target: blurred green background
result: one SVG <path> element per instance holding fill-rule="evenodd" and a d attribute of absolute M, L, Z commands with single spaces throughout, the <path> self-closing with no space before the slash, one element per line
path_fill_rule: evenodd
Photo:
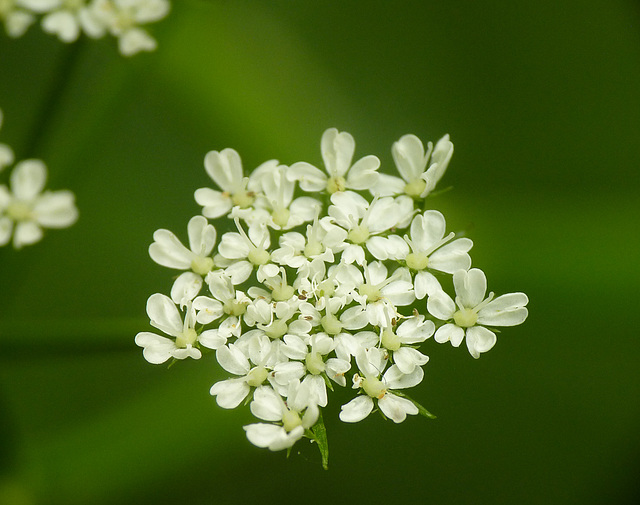
<path fill-rule="evenodd" d="M 157 52 L 123 59 L 110 39 L 67 46 L 33 28 L 17 41 L 0 34 L 0 106 L 5 114 L 0 140 L 13 146 L 18 158 L 38 157 L 47 161 L 50 188 L 75 191 L 81 219 L 71 229 L 48 232 L 40 244 L 19 251 L 0 249 L 0 505 L 278 503 L 329 503 L 634 504 L 640 502 L 640 348 L 638 344 L 640 100 L 640 5 L 630 0 L 453 1 L 449 2 L 174 0 L 171 15 L 152 29 L 160 44 Z M 323 472 L 316 449 L 300 442 L 290 457 L 252 447 L 240 427 L 252 419 L 247 410 L 223 411 L 207 391 L 223 375 L 213 358 L 179 363 L 170 369 L 145 363 L 132 337 L 149 328 L 144 303 L 153 292 L 169 292 L 172 273 L 150 261 L 147 251 L 154 229 L 169 228 L 185 239 L 187 219 L 201 211 L 193 199 L 193 190 L 211 184 L 201 165 L 206 151 L 234 147 L 248 169 L 274 157 L 287 164 L 302 160 L 318 164 L 320 135 L 329 126 L 354 134 L 358 156 L 376 153 L 389 168 L 391 144 L 406 132 L 434 141 L 449 132 L 457 150 L 442 184 L 455 189 L 432 200 L 454 230 L 462 230 L 474 240 L 473 264 L 486 271 L 491 291 L 525 291 L 531 299 L 529 321 L 500 335 L 497 347 L 476 362 L 465 350 L 428 342 L 426 378 L 413 395 L 439 417 L 434 421 L 412 417 L 400 426 L 373 416 L 354 426 L 338 422 L 336 398 L 325 414 L 330 446 L 330 470 Z"/>

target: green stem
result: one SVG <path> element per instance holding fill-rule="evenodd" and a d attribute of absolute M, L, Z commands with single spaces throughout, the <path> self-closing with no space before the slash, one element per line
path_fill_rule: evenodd
<path fill-rule="evenodd" d="M 51 124 L 58 114 L 67 85 L 73 72 L 79 58 L 78 57 L 85 40 L 81 38 L 77 41 L 64 48 L 64 53 L 57 67 L 57 71 L 53 77 L 51 84 L 38 113 L 35 119 L 35 126 L 26 143 L 24 150 L 25 158 L 37 157 L 42 147 L 43 140 Z"/>

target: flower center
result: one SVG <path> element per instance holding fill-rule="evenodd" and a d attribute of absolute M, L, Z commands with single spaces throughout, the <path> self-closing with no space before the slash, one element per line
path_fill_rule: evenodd
<path fill-rule="evenodd" d="M 366 296 L 368 302 L 375 302 L 379 300 L 382 296 L 380 290 L 377 286 L 366 283 L 362 283 L 358 289 L 359 294 L 362 296 Z"/>
<path fill-rule="evenodd" d="M 294 411 L 287 409 L 282 418 L 283 422 L 283 426 L 286 431 L 289 432 L 302 424 L 302 422 L 298 413 Z"/>
<path fill-rule="evenodd" d="M 355 244 L 359 244 L 363 243 L 368 239 L 370 235 L 368 227 L 365 225 L 358 225 L 348 232 L 348 237 L 351 242 Z"/>
<path fill-rule="evenodd" d="M 304 250 L 304 255 L 307 257 L 311 257 L 316 256 L 322 253 L 323 249 L 322 244 L 316 241 L 311 239 L 305 247 Z"/>
<path fill-rule="evenodd" d="M 249 372 L 246 376 L 246 381 L 248 385 L 252 387 L 256 387 L 260 385 L 264 382 L 268 375 L 268 371 L 265 367 L 261 366 L 257 366 L 252 369 Z"/>
<path fill-rule="evenodd" d="M 401 346 L 401 342 L 399 337 L 393 331 L 389 329 L 385 329 L 382 334 L 381 340 L 382 346 L 391 351 L 397 351 Z"/>
<path fill-rule="evenodd" d="M 406 257 L 406 262 L 408 267 L 414 270 L 418 271 L 423 270 L 428 266 L 429 260 L 427 255 L 423 253 L 409 253 Z"/>
<path fill-rule="evenodd" d="M 225 302 L 223 306 L 223 310 L 226 314 L 237 317 L 245 313 L 248 303 L 246 302 L 239 302 L 235 300 L 230 300 Z"/>
<path fill-rule="evenodd" d="M 23 202 L 19 201 L 14 201 L 7 207 L 6 212 L 10 218 L 16 221 L 23 221 L 31 219 L 32 217 L 31 207 L 27 204 Z"/>
<path fill-rule="evenodd" d="M 233 194 L 231 198 L 232 202 L 235 206 L 239 206 L 241 208 L 245 208 L 250 207 L 253 203 L 255 199 L 255 193 L 252 191 L 247 191 L 243 189 Z"/>
<path fill-rule="evenodd" d="M 321 324 L 324 329 L 328 334 L 332 335 L 336 335 L 340 333 L 342 329 L 342 324 L 337 317 L 332 314 L 328 314 L 321 318 Z"/>
<path fill-rule="evenodd" d="M 340 176 L 332 176 L 328 179 L 327 186 L 327 191 L 331 194 L 338 192 L 345 191 L 346 187 L 346 181 L 344 177 Z"/>
<path fill-rule="evenodd" d="M 272 296 L 275 301 L 285 301 L 290 299 L 294 294 L 294 288 L 285 283 L 276 286 L 272 291 Z"/>
<path fill-rule="evenodd" d="M 288 330 L 288 326 L 285 320 L 279 319 L 275 319 L 269 326 L 264 329 L 266 335 L 272 339 L 276 339 L 280 338 L 286 334 Z"/>
<path fill-rule="evenodd" d="M 477 321 L 478 317 L 477 313 L 473 309 L 465 308 L 457 311 L 453 316 L 454 321 L 457 326 L 462 327 L 470 327 L 475 325 Z"/>
<path fill-rule="evenodd" d="M 177 336 L 175 343 L 178 348 L 185 348 L 189 345 L 193 345 L 197 339 L 197 332 L 192 328 L 187 328 Z"/>
<path fill-rule="evenodd" d="M 280 207 L 275 209 L 272 213 L 272 218 L 275 224 L 281 228 L 284 228 L 287 224 L 289 220 L 290 216 L 290 210 L 284 207 Z"/>
<path fill-rule="evenodd" d="M 197 256 L 192 260 L 191 265 L 191 270 L 196 273 L 204 276 L 212 270 L 214 266 L 214 260 L 210 257 L 205 257 Z"/>
<path fill-rule="evenodd" d="M 270 258 L 270 253 L 262 248 L 253 248 L 248 254 L 248 259 L 252 264 L 256 266 L 263 265 L 269 262 Z"/>
<path fill-rule="evenodd" d="M 414 198 L 420 197 L 420 196 L 426 187 L 426 181 L 420 178 L 418 178 L 407 184 L 404 189 L 404 193 Z"/>
<path fill-rule="evenodd" d="M 367 377 L 362 380 L 362 387 L 366 394 L 371 397 L 381 399 L 385 396 L 386 392 L 383 382 L 378 379 L 374 377 Z"/>
<path fill-rule="evenodd" d="M 305 364 L 307 369 L 310 373 L 314 375 L 318 375 L 325 370 L 325 364 L 320 353 L 316 352 L 311 352 L 313 353 L 308 353 L 305 359 Z"/>

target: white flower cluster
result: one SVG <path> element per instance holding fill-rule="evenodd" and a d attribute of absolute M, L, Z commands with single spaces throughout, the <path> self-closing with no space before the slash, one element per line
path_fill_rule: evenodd
<path fill-rule="evenodd" d="M 170 7 L 169 0 L 0 0 L 0 20 L 4 22 L 7 34 L 13 38 L 22 36 L 32 24 L 36 22 L 39 16 L 42 29 L 47 33 L 54 34 L 62 41 L 68 43 L 76 41 L 82 33 L 92 38 L 100 38 L 108 34 L 118 38 L 119 49 L 122 55 L 130 56 L 142 51 L 154 51 L 158 43 L 141 26 L 158 21 L 168 14 Z"/>
<path fill-rule="evenodd" d="M 78 214 L 73 193 L 67 190 L 59 191 L 43 191 L 46 182 L 47 172 L 46 166 L 41 160 L 29 159 L 17 163 L 11 172 L 9 179 L 11 185 L 0 184 L 0 247 L 9 244 L 13 235 L 13 246 L 17 249 L 36 243 L 43 237 L 43 228 L 62 228 L 70 226 L 77 220 Z M 14 153 L 8 145 L 0 143 L 0 172 L 14 163 Z M 2 124 L 3 115 L 0 109 L 0 127 Z"/>
<path fill-rule="evenodd" d="M 218 189 L 200 188 L 194 194 L 203 211 L 188 222 L 188 247 L 169 230 L 157 230 L 148 253 L 161 266 L 184 271 L 174 282 L 169 296 L 157 293 L 148 298 L 147 309 L 151 324 L 169 337 L 142 331 L 134 339 L 148 362 L 159 364 L 171 359 L 201 358 L 203 349 L 212 349 L 229 378 L 213 384 L 211 391 L 220 406 L 229 410 L 245 402 L 261 422 L 244 426 L 251 443 L 274 450 L 288 449 L 304 435 L 317 440 L 316 424 L 323 422 L 319 410 L 328 404 L 328 393 L 335 385 L 353 387 L 355 396 L 341 408 L 340 420 L 351 423 L 365 419 L 375 408 L 398 424 L 409 415 L 429 413 L 403 391 L 422 382 L 427 357 L 419 348 L 429 338 L 458 347 L 464 339 L 474 359 L 497 343 L 493 327 L 518 325 L 527 318 L 526 294 L 486 295 L 486 277 L 480 269 L 470 269 L 472 240 L 447 233 L 442 213 L 424 208 L 425 199 L 445 173 L 454 149 L 447 135 L 426 149 L 416 135 L 404 135 L 391 148 L 399 176 L 379 174 L 379 158 L 370 155 L 353 162 L 355 143 L 350 134 L 329 128 L 321 139 L 324 170 L 303 161 L 286 167 L 271 159 L 245 176 L 238 153 L 232 149 L 208 152 L 204 167 Z M 227 218 L 221 226 L 236 228 L 219 236 L 209 219 Z M 448 295 L 450 276 L 455 296 Z"/>

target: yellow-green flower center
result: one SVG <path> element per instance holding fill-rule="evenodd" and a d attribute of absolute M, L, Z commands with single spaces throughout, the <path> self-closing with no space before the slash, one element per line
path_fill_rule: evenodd
<path fill-rule="evenodd" d="M 321 318 L 321 324 L 324 330 L 330 335 L 336 335 L 340 333 L 342 329 L 342 324 L 337 317 L 332 314 L 328 314 Z"/>
<path fill-rule="evenodd" d="M 241 208 L 246 208 L 252 205 L 255 199 L 255 193 L 252 191 L 241 190 L 231 196 L 232 203 L 236 206 L 238 206 Z"/>
<path fill-rule="evenodd" d="M 204 257 L 198 256 L 193 259 L 191 263 L 191 270 L 196 273 L 204 276 L 212 270 L 214 266 L 214 260 L 210 257 Z"/>
<path fill-rule="evenodd" d="M 291 410 L 287 410 L 284 414 L 282 418 L 283 426 L 287 432 L 291 431 L 302 424 L 301 418 L 297 412 Z"/>
<path fill-rule="evenodd" d="M 311 352 L 313 353 L 308 353 L 305 359 L 305 364 L 307 369 L 310 373 L 314 375 L 318 375 L 325 370 L 325 364 L 320 353 L 316 352 Z"/>
<path fill-rule="evenodd" d="M 290 211 L 286 208 L 282 207 L 275 209 L 272 213 L 272 218 L 274 223 L 278 226 L 282 228 L 286 226 L 289 220 L 290 216 Z"/>
<path fill-rule="evenodd" d="M 348 236 L 349 240 L 355 244 L 360 244 L 365 242 L 369 238 L 370 234 L 368 227 L 365 225 L 356 225 L 353 229 L 349 231 Z"/>
<path fill-rule="evenodd" d="M 228 315 L 237 317 L 245 313 L 248 303 L 246 302 L 240 302 L 233 300 L 229 300 L 224 303 L 223 308 L 224 313 L 228 314 Z"/>
<path fill-rule="evenodd" d="M 31 207 L 27 204 L 23 202 L 19 201 L 14 201 L 7 206 L 6 212 L 9 217 L 16 221 L 23 221 L 28 220 L 32 218 L 32 214 Z"/>
<path fill-rule="evenodd" d="M 418 178 L 409 183 L 405 185 L 404 192 L 408 195 L 414 198 L 420 197 L 420 196 L 426 187 L 426 181 L 420 178 Z"/>
<path fill-rule="evenodd" d="M 478 315 L 473 309 L 465 308 L 457 311 L 453 316 L 454 321 L 457 326 L 462 327 L 469 327 L 473 326 L 477 323 Z"/>
<path fill-rule="evenodd" d="M 368 377 L 363 379 L 362 384 L 363 389 L 367 395 L 373 398 L 382 399 L 387 392 L 383 382 L 378 379 L 374 377 Z"/>
<path fill-rule="evenodd" d="M 268 371 L 265 367 L 261 366 L 257 366 L 252 369 L 249 372 L 246 376 L 246 381 L 248 385 L 252 387 L 256 387 L 262 384 L 266 379 L 268 375 Z"/>
<path fill-rule="evenodd" d="M 279 319 L 275 319 L 269 326 L 264 329 L 266 335 L 272 339 L 276 339 L 280 338 L 286 334 L 288 330 L 288 326 L 285 320 Z"/>
<path fill-rule="evenodd" d="M 192 328 L 187 328 L 176 337 L 175 345 L 179 348 L 185 348 L 189 345 L 193 345 L 197 339 L 197 332 Z"/>
<path fill-rule="evenodd" d="M 397 351 L 401 346 L 401 342 L 399 337 L 392 330 L 387 328 L 383 331 L 381 340 L 382 346 L 391 351 Z"/>
<path fill-rule="evenodd" d="M 408 267 L 414 270 L 418 271 L 423 270 L 428 266 L 429 260 L 428 256 L 423 253 L 409 253 L 406 257 L 406 262 Z"/>
<path fill-rule="evenodd" d="M 380 290 L 377 286 L 366 283 L 362 283 L 358 289 L 359 294 L 362 296 L 366 296 L 367 300 L 372 303 L 378 301 L 382 296 Z"/>
<path fill-rule="evenodd" d="M 270 253 L 262 248 L 253 248 L 248 254 L 248 259 L 252 264 L 256 266 L 263 265 L 268 263 L 270 259 Z"/>
<path fill-rule="evenodd" d="M 345 191 L 346 187 L 346 180 L 341 176 L 333 176 L 328 179 L 327 186 L 327 191 L 331 194 L 338 192 Z"/>

